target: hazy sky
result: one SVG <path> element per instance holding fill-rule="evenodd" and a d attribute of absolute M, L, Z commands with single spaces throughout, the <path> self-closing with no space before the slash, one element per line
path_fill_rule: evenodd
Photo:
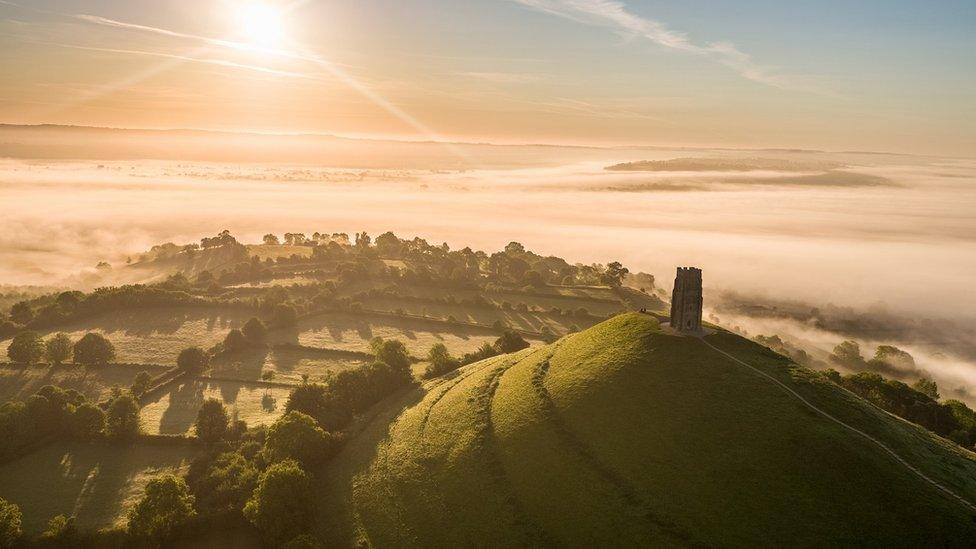
<path fill-rule="evenodd" d="M 0 0 L 0 122 L 168 128 L 180 127 L 520 142 L 621 143 L 882 150 L 973 155 L 976 145 L 976 2 L 880 0 L 661 2 L 628 0 L 312 0 L 255 6 L 248 0 Z"/>

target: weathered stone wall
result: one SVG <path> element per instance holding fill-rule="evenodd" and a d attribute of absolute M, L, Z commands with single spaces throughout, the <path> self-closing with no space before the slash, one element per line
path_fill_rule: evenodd
<path fill-rule="evenodd" d="M 702 309 L 703 305 L 702 286 L 702 269 L 691 267 L 678 267 L 674 284 L 671 303 L 671 327 L 681 332 L 699 332 L 702 328 Z"/>

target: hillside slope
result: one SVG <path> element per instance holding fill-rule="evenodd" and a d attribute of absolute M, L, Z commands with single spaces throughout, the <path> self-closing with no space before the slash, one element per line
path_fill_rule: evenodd
<path fill-rule="evenodd" d="M 428 388 L 424 397 L 403 409 L 352 484 L 356 536 L 375 546 L 690 545 L 733 546 L 885 545 L 972 546 L 976 543 L 976 512 L 943 492 L 863 435 L 874 437 L 926 476 L 970 502 L 976 501 L 976 456 L 884 412 L 760 346 L 723 331 L 704 338 L 715 350 L 697 338 L 668 335 L 648 315 L 626 314 L 547 346 L 479 362 Z M 795 394 L 716 350 L 723 351 L 784 384 Z M 844 424 L 826 418 L 801 401 L 800 396 Z"/>

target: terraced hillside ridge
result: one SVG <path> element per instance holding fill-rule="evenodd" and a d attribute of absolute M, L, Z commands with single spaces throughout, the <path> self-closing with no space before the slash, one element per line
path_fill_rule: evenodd
<path fill-rule="evenodd" d="M 866 546 L 974 546 L 976 538 L 976 455 L 889 414 L 764 347 L 722 330 L 701 338 L 676 336 L 660 328 L 655 317 L 631 312 L 551 344 L 475 363 L 428 387 L 425 394 L 402 411 L 353 483 L 353 535 L 373 546 L 827 546 L 856 544 Z M 334 540 L 348 545 L 349 536 Z"/>

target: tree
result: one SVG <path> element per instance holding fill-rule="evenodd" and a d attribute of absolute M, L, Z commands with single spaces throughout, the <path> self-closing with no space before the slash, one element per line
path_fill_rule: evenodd
<path fill-rule="evenodd" d="M 73 348 L 74 362 L 89 365 L 103 365 L 115 359 L 115 349 L 111 342 L 101 335 L 96 333 L 86 333 L 79 341 L 74 344 Z"/>
<path fill-rule="evenodd" d="M 427 359 L 430 364 L 425 373 L 425 377 L 433 377 L 457 369 L 460 364 L 458 360 L 451 356 L 446 346 L 442 343 L 437 343 L 432 346 L 427 355 Z"/>
<path fill-rule="evenodd" d="M 866 363 L 861 353 L 859 345 L 856 341 L 846 340 L 836 346 L 829 358 L 833 362 L 839 365 L 854 369 L 863 368 Z"/>
<path fill-rule="evenodd" d="M 69 429 L 72 435 L 84 439 L 90 438 L 100 433 L 104 430 L 106 422 L 106 413 L 99 407 L 91 403 L 86 402 L 77 406 L 74 410 L 70 418 Z"/>
<path fill-rule="evenodd" d="M 292 410 L 276 421 L 267 431 L 265 446 L 265 455 L 269 462 L 276 462 L 288 460 L 298 461 L 305 468 L 312 469 L 324 460 L 332 450 L 333 442 L 333 437 L 316 424 L 315 419 L 303 413 Z"/>
<path fill-rule="evenodd" d="M 73 342 L 67 334 L 63 333 L 58 333 L 45 343 L 45 351 L 46 357 L 52 364 L 59 365 L 71 357 L 73 352 Z"/>
<path fill-rule="evenodd" d="M 280 244 L 280 242 L 277 236 L 273 234 L 267 234 L 263 236 L 263 241 L 265 245 L 274 245 L 276 246 Z"/>
<path fill-rule="evenodd" d="M 289 460 L 271 465 L 261 476 L 258 485 L 251 498 L 244 507 L 243 511 L 246 518 L 259 529 L 269 542 L 276 545 L 281 544 L 307 531 L 315 504 L 312 495 L 310 478 L 297 462 Z"/>
<path fill-rule="evenodd" d="M 177 359 L 177 367 L 191 375 L 201 373 L 209 364 L 209 355 L 204 351 L 198 347 L 190 347 L 181 351 Z"/>
<path fill-rule="evenodd" d="M 197 436 L 202 442 L 210 444 L 220 441 L 227 434 L 229 422 L 229 417 L 225 408 L 222 402 L 214 398 L 209 398 L 204 401 L 199 411 L 194 425 L 194 429 Z"/>
<path fill-rule="evenodd" d="M 937 384 L 935 381 L 924 377 L 918 380 L 912 387 L 917 391 L 928 396 L 932 399 L 938 401 L 940 397 Z"/>
<path fill-rule="evenodd" d="M 400 239 L 395 236 L 393 232 L 386 232 L 376 238 L 375 242 L 377 251 L 381 257 L 398 257 L 400 254 L 401 244 Z"/>
<path fill-rule="evenodd" d="M 0 547 L 4 548 L 13 547 L 22 536 L 22 530 L 21 526 L 22 520 L 22 515 L 18 506 L 5 500 L 0 497 Z"/>
<path fill-rule="evenodd" d="M 893 370 L 897 372 L 908 373 L 914 373 L 916 369 L 916 364 L 912 355 L 896 347 L 888 345 L 881 345 L 876 350 L 875 356 L 869 363 L 882 370 Z"/>
<path fill-rule="evenodd" d="M 408 352 L 405 346 L 401 341 L 394 339 L 382 340 L 374 349 L 376 360 L 385 363 L 395 369 L 402 369 L 409 370 L 411 362 Z"/>
<path fill-rule="evenodd" d="M 143 497 L 128 514 L 128 530 L 133 536 L 150 539 L 158 542 L 171 536 L 196 515 L 193 507 L 194 499 L 184 479 L 170 473 L 151 479 L 146 485 Z"/>
<path fill-rule="evenodd" d="M 113 400 L 109 406 L 106 417 L 106 430 L 108 435 L 117 438 L 126 438 L 131 437 L 139 433 L 140 429 L 139 406 L 135 398 L 129 394 L 122 394 Z"/>
<path fill-rule="evenodd" d="M 496 341 L 494 346 L 495 346 L 499 353 L 511 353 L 528 347 L 529 345 L 519 333 L 513 330 L 506 330 Z"/>
<path fill-rule="evenodd" d="M 130 389 L 133 394 L 137 396 L 142 396 L 148 389 L 153 377 L 147 371 L 141 371 L 135 378 Z"/>
<path fill-rule="evenodd" d="M 601 276 L 601 280 L 606 284 L 612 287 L 617 287 L 621 286 L 623 278 L 629 273 L 629 269 L 623 267 L 621 263 L 616 261 L 608 264 L 605 271 Z"/>
<path fill-rule="evenodd" d="M 262 345 L 266 342 L 267 336 L 267 329 L 262 321 L 255 317 L 251 317 L 244 325 L 241 330 L 242 333 L 249 342 L 254 345 Z"/>
<path fill-rule="evenodd" d="M 295 325 L 297 318 L 297 312 L 293 306 L 285 303 L 280 303 L 273 309 L 272 321 L 274 325 L 281 327 L 289 327 Z"/>
<path fill-rule="evenodd" d="M 525 254 L 525 246 L 518 242 L 513 241 L 505 246 L 504 250 L 506 254 Z"/>
<path fill-rule="evenodd" d="M 12 321 L 18 324 L 25 325 L 31 321 L 34 317 L 34 311 L 28 302 L 27 301 L 15 303 L 11 308 L 9 316 Z"/>
<path fill-rule="evenodd" d="M 240 329 L 233 329 L 227 333 L 223 342 L 223 348 L 226 352 L 235 353 L 246 349 L 249 345 L 248 340 Z"/>
<path fill-rule="evenodd" d="M 11 341 L 7 349 L 7 353 L 11 360 L 18 363 L 30 364 L 38 362 L 43 356 L 45 350 L 43 341 L 38 333 L 33 331 L 28 330 L 17 334 Z"/>

